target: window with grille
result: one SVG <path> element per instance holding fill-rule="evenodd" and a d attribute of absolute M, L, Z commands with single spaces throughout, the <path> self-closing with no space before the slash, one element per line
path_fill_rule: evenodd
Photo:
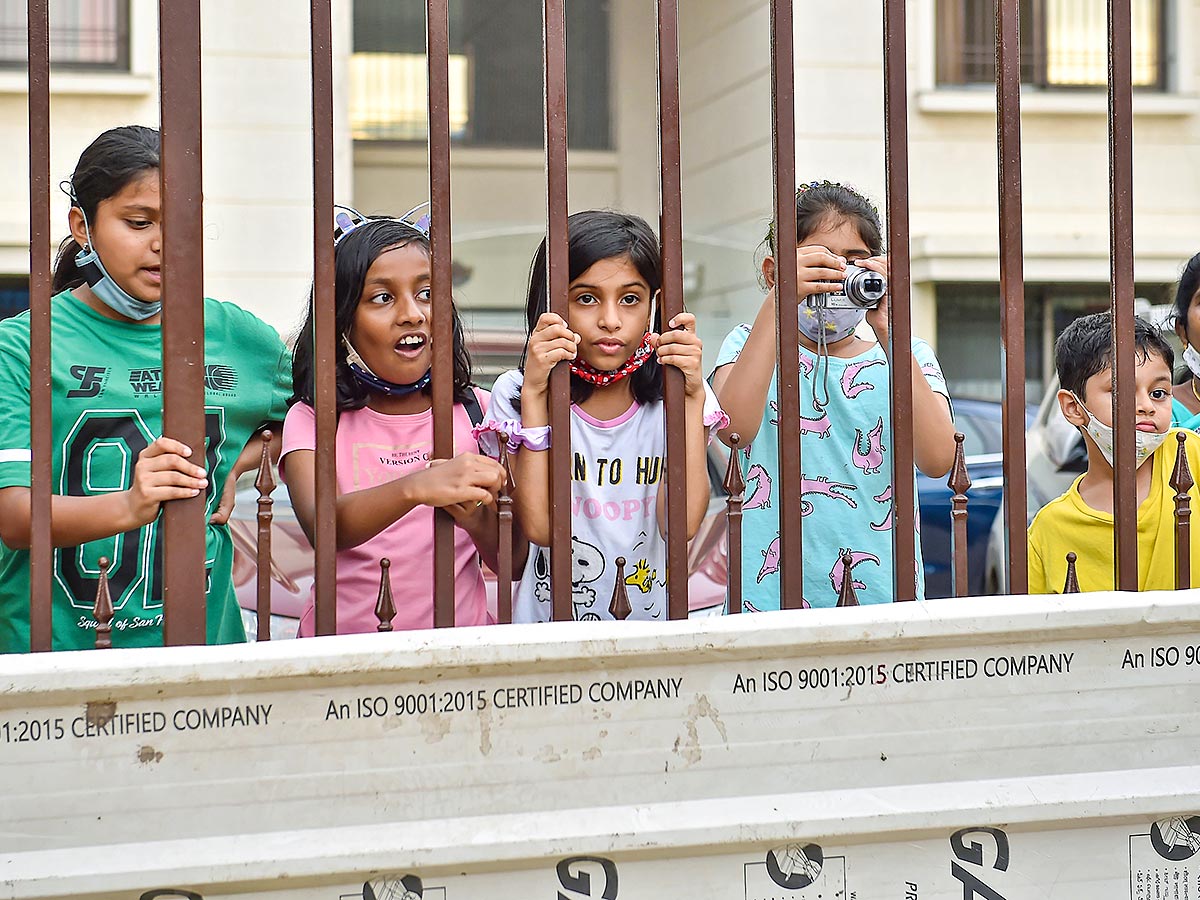
<path fill-rule="evenodd" d="M 1022 82 L 1041 87 L 1098 87 L 1107 84 L 1107 10 L 1105 0 L 1019 0 Z M 938 0 L 937 75 L 939 85 L 963 85 L 995 82 L 995 29 L 993 0 Z M 1132 79 L 1135 87 L 1160 90 L 1165 87 L 1164 0 L 1132 0 Z"/>
<path fill-rule="evenodd" d="M 50 31 L 50 54 L 52 67 L 60 69 L 129 71 L 129 0 L 51 0 L 49 9 Z M 26 67 L 28 52 L 27 0 L 0 0 L 0 66 L 18 68 Z"/>
<path fill-rule="evenodd" d="M 450 7 L 450 113 L 452 138 L 463 144 L 496 147 L 541 147 L 543 141 L 541 4 L 524 0 L 452 0 Z M 428 132 L 424 0 L 355 0 L 351 68 L 351 128 L 355 140 L 424 141 Z M 609 13 L 607 0 L 567 4 L 568 145 L 576 149 L 607 149 L 611 147 L 609 99 Z"/>

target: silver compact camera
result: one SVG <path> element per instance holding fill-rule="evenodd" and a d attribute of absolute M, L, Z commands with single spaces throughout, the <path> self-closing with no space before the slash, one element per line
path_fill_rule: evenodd
<path fill-rule="evenodd" d="M 847 265 L 842 291 L 810 295 L 804 302 L 814 307 L 833 309 L 869 309 L 878 307 L 887 290 L 887 282 L 884 276 L 871 270 L 854 265 Z"/>

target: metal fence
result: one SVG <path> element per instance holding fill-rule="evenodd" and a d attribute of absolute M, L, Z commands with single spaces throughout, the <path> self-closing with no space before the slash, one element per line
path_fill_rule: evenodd
<path fill-rule="evenodd" d="M 204 446 L 200 0 L 160 0 L 164 280 L 173 298 L 163 309 L 164 432 L 191 446 Z M 1004 397 L 1004 513 L 1009 591 L 1026 592 L 1025 361 L 1018 0 L 996 0 L 995 53 Z M 916 547 L 909 255 L 906 20 L 905 0 L 883 0 L 887 212 L 891 267 L 890 338 L 895 600 L 916 597 Z M 51 481 L 50 297 L 49 50 L 48 0 L 29 0 L 32 527 L 30 611 L 32 650 L 51 650 Z M 316 633 L 336 633 L 336 414 L 333 244 L 333 110 L 330 0 L 311 0 L 316 444 L 316 463 Z M 1108 57 L 1111 283 L 1115 378 L 1114 422 L 1134 421 L 1131 0 L 1109 0 Z M 427 0 L 428 97 L 434 345 L 452 344 L 449 0 Z M 547 262 L 551 312 L 567 317 L 567 121 L 565 0 L 543 0 L 544 36 Z M 660 196 L 664 321 L 683 310 L 678 27 L 678 0 L 657 0 Z M 165 504 L 164 637 L 166 644 L 204 643 L 206 600 L 194 576 L 204 568 L 204 496 Z M 776 247 L 796 246 L 793 8 L 792 0 L 770 0 Z M 782 607 L 802 606 L 802 548 L 799 367 L 778 366 Z M 560 363 L 550 384 L 552 545 L 551 568 L 553 619 L 571 619 L 571 541 L 570 371 Z M 678 369 L 665 367 L 668 567 L 669 617 L 685 618 L 688 610 L 683 379 Z M 1124 591 L 1138 589 L 1134 430 L 1117 428 L 1114 490 L 1116 586 Z M 454 625 L 453 521 L 447 512 L 435 512 L 435 627 Z M 777 258 L 777 359 L 794 359 L 797 342 L 797 269 L 795 255 L 784 252 Z M 434 457 L 452 456 L 452 359 L 435 353 L 433 365 Z M 741 609 L 740 511 L 743 485 L 733 453 L 727 478 L 731 612 Z M 259 517 L 259 636 L 268 638 L 270 489 L 274 485 L 264 448 Z M 956 593 L 965 593 L 967 488 L 960 436 L 953 471 Z M 507 491 L 501 498 L 500 618 L 511 617 L 512 519 Z M 1177 473 L 1178 585 L 1188 585 L 1188 473 Z M 112 613 L 103 576 L 98 581 L 98 641 L 104 643 Z M 384 563 L 379 610 L 381 631 L 390 628 L 391 605 Z M 847 564 L 839 606 L 855 602 Z"/>

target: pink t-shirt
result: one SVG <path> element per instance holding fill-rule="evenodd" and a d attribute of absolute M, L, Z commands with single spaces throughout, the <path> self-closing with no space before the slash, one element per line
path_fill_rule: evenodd
<path fill-rule="evenodd" d="M 375 632 L 379 623 L 374 612 L 379 590 L 381 558 L 389 557 L 392 592 L 397 612 L 392 624 L 395 630 L 433 628 L 433 508 L 419 505 L 367 542 L 337 553 L 337 633 Z M 341 495 L 391 481 L 423 469 L 433 452 L 433 411 L 410 415 L 387 415 L 366 408 L 340 413 L 336 439 L 337 485 Z M 472 538 L 462 528 L 455 527 L 455 625 L 480 625 L 488 623 L 485 589 L 478 555 Z M 290 408 L 284 423 L 280 472 L 286 482 L 286 457 L 293 450 L 315 450 L 315 416 L 312 407 L 298 402 Z M 480 451 L 471 433 L 470 417 L 462 405 L 454 405 L 455 454 Z M 314 596 L 310 594 L 298 628 L 301 636 L 314 635 Z M 487 409 L 488 393 L 477 390 L 482 407 Z"/>

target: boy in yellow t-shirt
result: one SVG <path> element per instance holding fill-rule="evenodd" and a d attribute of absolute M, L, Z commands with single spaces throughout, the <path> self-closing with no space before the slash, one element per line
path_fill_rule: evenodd
<path fill-rule="evenodd" d="M 1114 589 L 1113 450 L 1111 328 L 1107 313 L 1080 317 L 1063 332 L 1054 346 L 1060 386 L 1057 398 L 1065 419 L 1083 431 L 1089 466 L 1065 494 L 1044 506 L 1029 527 L 1029 593 L 1060 593 L 1065 585 L 1067 552 L 1077 553 L 1076 573 L 1082 592 Z M 1171 428 L 1173 351 L 1156 329 L 1138 317 L 1135 321 L 1136 382 L 1138 590 L 1169 590 L 1175 587 L 1174 491 L 1169 484 L 1177 453 L 1177 441 Z M 1187 432 L 1186 455 L 1193 474 L 1200 477 L 1200 436 Z M 1200 541 L 1193 526 L 1191 548 L 1193 587 L 1200 584 Z M 1200 491 L 1192 487 L 1192 509 L 1200 512 Z"/>

